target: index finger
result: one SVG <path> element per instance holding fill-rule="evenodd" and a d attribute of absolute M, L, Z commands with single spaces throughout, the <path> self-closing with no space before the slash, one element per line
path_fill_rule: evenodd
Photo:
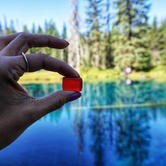
<path fill-rule="evenodd" d="M 40 34 L 39 34 L 21 33 L 2 50 L 2 54 L 4 55 L 11 56 L 11 55 L 13 56 L 21 54 L 23 52 L 27 52 L 29 48 L 36 47 L 47 47 L 61 49 L 66 48 L 69 44 L 68 42 L 62 39 L 60 39 L 56 37 L 50 35 Z"/>

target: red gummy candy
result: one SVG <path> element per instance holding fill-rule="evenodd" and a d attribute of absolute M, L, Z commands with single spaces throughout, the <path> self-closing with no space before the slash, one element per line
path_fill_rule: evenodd
<path fill-rule="evenodd" d="M 80 78 L 73 78 L 63 77 L 62 89 L 66 91 L 81 91 L 82 89 L 82 79 Z"/>

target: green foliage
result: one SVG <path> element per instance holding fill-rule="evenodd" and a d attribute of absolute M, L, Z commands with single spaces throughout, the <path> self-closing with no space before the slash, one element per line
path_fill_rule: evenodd
<path fill-rule="evenodd" d="M 32 33 L 35 34 L 36 32 L 35 24 L 33 23 L 32 29 Z"/>
<path fill-rule="evenodd" d="M 166 18 L 162 23 L 161 27 L 159 28 L 159 32 L 160 36 L 159 40 L 160 48 L 159 46 L 160 52 L 161 60 L 160 58 L 161 62 L 161 64 L 166 65 Z"/>
<path fill-rule="evenodd" d="M 28 33 L 29 32 L 26 25 L 24 25 L 23 30 L 23 31 Z"/>
<path fill-rule="evenodd" d="M 152 55 L 151 62 L 152 60 L 152 65 L 155 66 L 159 64 L 160 64 L 161 54 L 160 47 L 161 47 L 160 43 L 161 44 L 160 42 L 161 34 L 157 26 L 157 18 L 155 17 L 153 21 L 153 23 L 151 27 L 150 27 L 148 32 L 149 46 L 149 51 L 150 51 Z"/>
<path fill-rule="evenodd" d="M 103 44 L 102 37 L 103 33 L 101 29 L 102 29 L 103 25 L 103 16 L 102 18 L 103 10 L 102 6 L 103 4 L 103 0 L 87 0 L 88 2 L 87 13 L 87 17 L 86 22 L 88 29 L 88 34 L 87 38 L 90 54 L 89 52 L 91 59 L 91 65 L 96 66 L 94 67 L 99 68 L 103 67 L 101 66 L 103 59 L 102 54 L 103 48 Z"/>
<path fill-rule="evenodd" d="M 16 31 L 14 27 L 14 23 L 12 19 L 10 25 L 10 26 L 8 30 L 8 34 L 16 33 Z"/>
<path fill-rule="evenodd" d="M 65 24 L 65 22 L 63 26 L 62 39 L 67 40 L 67 28 Z M 67 64 L 68 58 L 68 48 L 67 48 L 63 50 L 63 59 L 61 60 L 64 60 Z"/>
<path fill-rule="evenodd" d="M 147 0 L 116 0 L 115 3 L 116 7 L 118 10 L 116 14 L 117 14 L 117 20 L 115 24 L 115 29 L 116 27 L 118 31 L 117 36 L 117 40 L 115 44 L 116 46 L 114 56 L 114 60 L 116 68 L 121 69 L 122 69 L 128 66 L 133 67 L 137 70 L 146 70 L 150 68 L 151 66 L 151 55 L 148 51 L 148 38 L 144 35 L 146 34 L 148 29 L 147 20 L 148 19 L 147 14 L 149 10 L 150 5 L 146 4 Z"/>
<path fill-rule="evenodd" d="M 114 0 L 114 4 L 117 10 L 116 14 L 113 17 L 117 19 L 111 19 L 112 27 L 110 30 L 110 18 L 112 18 L 110 8 L 110 0 L 87 0 L 88 5 L 86 11 L 87 16 L 86 18 L 87 32 L 79 33 L 79 48 L 80 62 L 82 71 L 87 71 L 91 68 L 101 69 L 105 69 L 112 68 L 114 70 L 119 72 L 127 66 L 135 68 L 136 71 L 146 71 L 159 65 L 166 65 L 166 19 L 162 21 L 161 25 L 159 27 L 157 23 L 157 18 L 154 18 L 152 25 L 147 25 L 148 19 L 148 14 L 150 7 L 147 0 Z M 23 32 L 29 32 L 35 34 L 46 34 L 55 36 L 59 38 L 62 38 L 68 41 L 69 39 L 67 35 L 67 28 L 65 24 L 64 24 L 61 35 L 57 29 L 54 20 L 47 21 L 46 19 L 44 28 L 38 26 L 37 28 L 33 22 L 32 29 L 29 30 L 25 24 L 23 27 Z M 68 55 L 68 48 L 62 50 L 52 49 L 47 47 L 45 48 L 31 48 L 27 53 L 34 54 L 41 52 L 64 61 L 67 63 L 69 58 Z M 4 18 L 4 27 L 0 24 L 0 35 L 4 35 L 9 34 L 17 32 L 16 31 L 15 25 L 12 19 L 9 26 L 7 26 L 6 16 Z"/>

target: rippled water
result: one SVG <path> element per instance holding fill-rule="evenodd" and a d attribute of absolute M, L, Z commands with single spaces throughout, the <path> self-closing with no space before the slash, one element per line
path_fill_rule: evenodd
<path fill-rule="evenodd" d="M 16 141 L 6 148 L 0 151 L 0 166 L 20 166 L 39 166 L 37 165 L 44 166 L 155 166 L 166 165 L 166 106 L 166 83 L 158 83 L 154 81 L 143 81 L 139 82 L 133 81 L 130 85 L 126 85 L 125 80 L 111 80 L 107 82 L 85 83 L 82 93 L 82 98 L 76 101 L 67 104 L 57 111 L 55 111 L 47 115 L 35 123 L 24 132 Z M 24 86 L 32 96 L 39 97 L 44 96 L 61 88 L 60 84 L 50 85 L 30 85 Z"/>

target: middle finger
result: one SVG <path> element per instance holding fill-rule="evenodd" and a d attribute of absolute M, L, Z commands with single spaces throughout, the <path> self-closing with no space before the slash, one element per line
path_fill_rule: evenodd
<path fill-rule="evenodd" d="M 40 34 L 20 33 L 22 34 L 19 35 L 4 48 L 1 53 L 3 54 L 1 55 L 12 56 L 13 56 L 21 54 L 23 52 L 27 52 L 29 48 L 36 47 L 47 47 L 61 49 L 65 48 L 69 45 L 68 44 L 65 40 L 61 39 L 58 38 L 50 35 Z"/>
<path fill-rule="evenodd" d="M 40 54 L 26 54 L 27 59 L 28 61 L 29 67 L 29 71 L 32 72 L 37 71 L 41 69 L 44 69 L 50 71 L 57 72 L 62 75 L 68 77 L 75 78 L 80 77 L 78 73 L 70 66 L 66 63 L 58 59 L 48 56 L 49 55 L 38 53 Z M 11 57 L 10 60 L 11 65 L 10 69 L 14 69 L 14 71 L 17 71 L 13 73 L 19 74 L 18 77 L 22 76 L 26 70 L 26 64 L 25 60 L 22 55 L 20 55 L 16 57 Z"/>

